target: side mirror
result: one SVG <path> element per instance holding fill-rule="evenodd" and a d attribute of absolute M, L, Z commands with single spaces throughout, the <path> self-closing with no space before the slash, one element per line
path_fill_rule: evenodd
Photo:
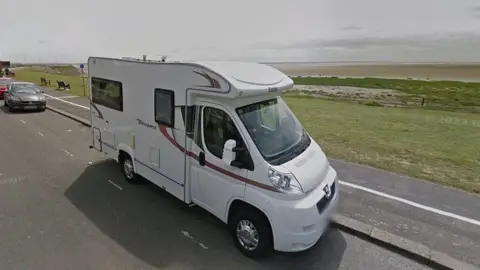
<path fill-rule="evenodd" d="M 232 164 L 232 162 L 236 160 L 236 152 L 234 151 L 234 147 L 235 149 L 237 143 L 235 140 L 231 139 L 230 139 L 225 142 L 224 146 L 222 159 L 225 164 L 229 166 L 233 165 Z"/>

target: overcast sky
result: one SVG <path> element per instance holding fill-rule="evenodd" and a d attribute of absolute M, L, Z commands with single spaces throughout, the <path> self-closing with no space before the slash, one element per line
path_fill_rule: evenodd
<path fill-rule="evenodd" d="M 163 54 L 170 55 L 172 59 L 232 59 L 260 61 L 474 61 L 480 62 L 480 0 L 244 0 L 240 1 L 224 0 L 53 0 L 2 0 L 0 4 L 0 24 L 1 28 L 0 58 L 15 61 L 85 61 L 88 56 L 139 56 L 143 54 L 156 58 Z"/>

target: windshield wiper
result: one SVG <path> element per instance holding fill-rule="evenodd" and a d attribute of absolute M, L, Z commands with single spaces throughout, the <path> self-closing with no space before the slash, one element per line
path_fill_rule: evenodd
<path fill-rule="evenodd" d="M 302 136 L 299 142 L 288 150 L 285 151 L 271 158 L 271 164 L 273 165 L 277 165 L 282 164 L 289 161 L 293 159 L 305 151 L 309 146 L 311 141 L 308 136 L 305 130 L 306 129 L 302 129 Z"/>

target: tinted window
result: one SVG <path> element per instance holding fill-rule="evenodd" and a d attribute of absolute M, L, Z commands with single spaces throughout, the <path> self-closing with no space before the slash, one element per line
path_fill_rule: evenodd
<path fill-rule="evenodd" d="M 97 104 L 119 111 L 123 111 L 123 87 L 121 82 L 111 80 L 92 77 L 91 83 L 92 91 L 92 101 Z"/>
<path fill-rule="evenodd" d="M 207 148 L 212 154 L 221 159 L 223 155 L 223 148 L 226 141 L 230 139 L 233 139 L 239 142 L 243 141 L 234 123 L 228 114 L 221 110 L 209 107 L 205 107 L 204 112 L 203 124 L 204 132 L 204 137 L 205 143 Z"/>
<path fill-rule="evenodd" d="M 273 99 L 247 105 L 236 109 L 237 113 L 258 149 L 266 161 L 274 165 L 279 165 L 296 156 L 306 149 L 303 149 L 310 144 L 310 140 L 301 124 L 296 118 L 284 101 L 280 98 Z"/>
<path fill-rule="evenodd" d="M 16 84 L 12 86 L 12 92 L 21 93 L 38 93 L 42 91 L 35 85 L 31 84 L 30 84 Z"/>
<path fill-rule="evenodd" d="M 157 123 L 166 125 L 170 127 L 174 127 L 174 92 L 170 90 L 159 89 L 155 89 L 155 96 L 154 100 L 155 104 L 155 120 Z"/>

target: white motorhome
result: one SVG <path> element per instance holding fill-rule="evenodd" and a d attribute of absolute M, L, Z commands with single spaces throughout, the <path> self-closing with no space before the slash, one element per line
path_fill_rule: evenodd
<path fill-rule="evenodd" d="M 237 247 L 247 256 L 256 257 L 265 255 L 272 250 L 290 252 L 308 249 L 317 242 L 328 226 L 330 219 L 338 204 L 339 195 L 337 173 L 330 165 L 321 148 L 308 134 L 280 96 L 281 91 L 292 88 L 293 82 L 288 76 L 268 65 L 240 62 L 160 62 L 131 59 L 116 59 L 97 57 L 89 57 L 88 70 L 91 99 L 91 129 L 94 148 L 119 162 L 127 181 L 133 183 L 146 178 L 186 203 L 200 206 L 228 224 Z"/>

